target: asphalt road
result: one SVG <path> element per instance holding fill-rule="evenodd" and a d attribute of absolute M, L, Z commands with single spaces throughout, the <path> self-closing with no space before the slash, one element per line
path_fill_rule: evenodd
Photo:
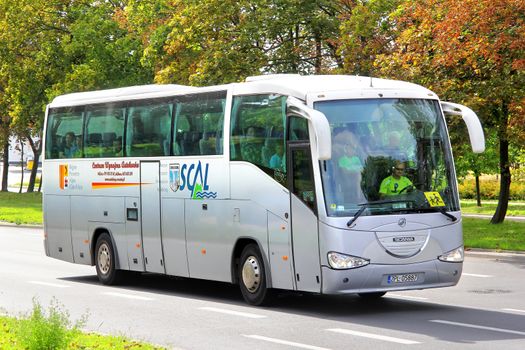
<path fill-rule="evenodd" d="M 525 349 L 525 255 L 491 255 L 469 254 L 466 258 L 463 277 L 457 287 L 441 289 L 390 293 L 377 302 L 366 303 L 357 296 L 342 297 L 290 294 L 280 295 L 272 307 L 262 308 L 246 306 L 237 287 L 228 284 L 143 274 L 130 276 L 123 286 L 107 287 L 99 284 L 93 267 L 70 264 L 44 256 L 41 229 L 0 226 L 0 312 L 12 315 L 18 315 L 29 312 L 34 298 L 47 307 L 52 298 L 59 301 L 75 320 L 84 315 L 88 315 L 87 330 L 126 336 L 178 349 L 367 349 L 389 349 L 403 347 L 418 349 L 462 349 L 466 348 L 487 349 Z"/>

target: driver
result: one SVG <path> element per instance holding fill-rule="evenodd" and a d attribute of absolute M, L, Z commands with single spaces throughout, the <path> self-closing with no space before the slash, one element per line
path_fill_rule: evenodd
<path fill-rule="evenodd" d="M 381 183 L 379 191 L 380 196 L 383 200 L 386 197 L 391 196 L 398 195 L 402 192 L 411 190 L 413 186 L 412 182 L 408 178 L 403 176 L 405 169 L 405 165 L 403 161 L 396 160 L 393 169 L 393 173 L 389 176 L 384 179 Z"/>

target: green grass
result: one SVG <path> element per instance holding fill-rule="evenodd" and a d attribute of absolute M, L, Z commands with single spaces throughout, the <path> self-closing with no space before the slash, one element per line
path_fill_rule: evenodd
<path fill-rule="evenodd" d="M 127 339 L 123 337 L 107 336 L 89 333 L 76 332 L 67 345 L 67 349 L 78 350 L 101 350 L 112 349 L 119 350 L 159 350 L 163 348 Z M 17 335 L 17 331 L 20 327 L 21 320 L 15 318 L 4 316 L 0 316 L 0 349 L 5 350 L 23 350 L 28 349 L 23 346 Z"/>
<path fill-rule="evenodd" d="M 490 223 L 490 219 L 463 218 L 463 226 L 464 244 L 466 248 L 479 248 L 501 250 L 506 250 L 525 251 L 525 222 L 520 222 L 507 220 L 500 224 L 495 225 Z"/>
<path fill-rule="evenodd" d="M 461 200 L 461 208 L 463 213 L 473 214 L 477 214 L 494 215 L 498 202 L 494 200 L 482 200 L 481 202 L 482 206 L 478 208 L 475 200 Z M 525 216 L 525 202 L 514 202 L 510 201 L 508 207 L 507 216 Z"/>
<path fill-rule="evenodd" d="M 33 298 L 33 310 L 24 317 L 16 318 L 5 316 L 0 316 L 0 349 L 40 350 L 51 349 L 55 350 L 78 349 L 141 349 L 148 350 L 163 349 L 149 344 L 132 341 L 122 337 L 106 336 L 96 334 L 84 333 L 80 330 L 86 322 L 87 314 L 73 324 L 70 320 L 69 313 L 54 297 L 46 311 L 37 300 Z"/>
<path fill-rule="evenodd" d="M 0 192 L 0 220 L 17 224 L 43 224 L 42 207 L 42 194 L 37 192 L 31 193 L 22 193 Z"/>

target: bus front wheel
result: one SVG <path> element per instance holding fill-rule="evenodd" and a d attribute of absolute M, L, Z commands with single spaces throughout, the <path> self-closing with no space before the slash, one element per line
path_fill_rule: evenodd
<path fill-rule="evenodd" d="M 259 248 L 254 244 L 249 244 L 242 251 L 238 273 L 239 271 L 239 282 L 242 295 L 245 300 L 248 304 L 257 306 L 267 302 L 268 296 L 268 292 L 266 284 L 266 275 L 263 260 Z"/>
<path fill-rule="evenodd" d="M 100 281 L 101 282 L 106 285 L 112 285 L 117 283 L 119 279 L 120 275 L 118 271 L 115 266 L 115 251 L 112 242 L 111 238 L 108 233 L 102 233 L 97 240 L 95 251 L 95 260 L 97 275 Z"/>

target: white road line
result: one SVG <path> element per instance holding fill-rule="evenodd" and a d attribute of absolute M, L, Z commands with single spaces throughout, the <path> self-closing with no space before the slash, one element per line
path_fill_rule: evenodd
<path fill-rule="evenodd" d="M 490 275 L 476 274 L 466 273 L 462 273 L 463 276 L 475 277 L 484 278 L 491 278 L 494 276 Z"/>
<path fill-rule="evenodd" d="M 404 295 L 398 294 L 389 293 L 385 296 L 390 297 L 404 299 L 424 300 L 428 300 L 428 298 L 422 297 L 412 296 L 408 295 Z"/>
<path fill-rule="evenodd" d="M 225 309 L 216 308 L 212 307 L 201 307 L 198 309 L 202 310 L 209 311 L 226 314 L 256 319 L 259 318 L 266 318 L 266 316 L 257 314 L 249 313 L 242 312 Z"/>
<path fill-rule="evenodd" d="M 155 299 L 151 298 L 134 295 L 127 294 L 114 292 L 105 292 L 101 294 L 111 296 L 120 297 L 130 299 L 140 300 L 147 301 L 152 301 Z"/>
<path fill-rule="evenodd" d="M 363 337 L 379 340 L 397 343 L 407 345 L 420 344 L 420 342 L 415 341 L 407 339 L 393 337 L 380 335 L 371 333 L 367 333 L 363 332 L 337 328 L 335 329 L 326 329 L 327 331 L 344 334 Z"/>
<path fill-rule="evenodd" d="M 525 332 L 511 330 L 492 327 L 483 326 L 470 324 L 440 320 L 429 320 L 429 322 L 439 323 L 444 324 L 456 326 L 460 326 L 469 328 L 473 328 L 477 329 L 486 330 L 505 333 L 520 335 L 525 336 Z"/>
<path fill-rule="evenodd" d="M 52 287 L 59 288 L 68 288 L 71 286 L 59 284 L 46 282 L 40 281 L 28 281 L 28 283 L 40 285 Z"/>
<path fill-rule="evenodd" d="M 331 350 L 326 348 L 305 344 L 288 341 L 279 339 L 266 337 L 257 335 L 241 335 L 248 338 L 249 338 L 266 341 L 268 342 L 290 346 L 300 348 L 312 350 Z"/>
<path fill-rule="evenodd" d="M 501 310 L 506 311 L 521 313 L 525 313 L 525 310 L 514 309 L 510 308 L 505 308 Z"/>

